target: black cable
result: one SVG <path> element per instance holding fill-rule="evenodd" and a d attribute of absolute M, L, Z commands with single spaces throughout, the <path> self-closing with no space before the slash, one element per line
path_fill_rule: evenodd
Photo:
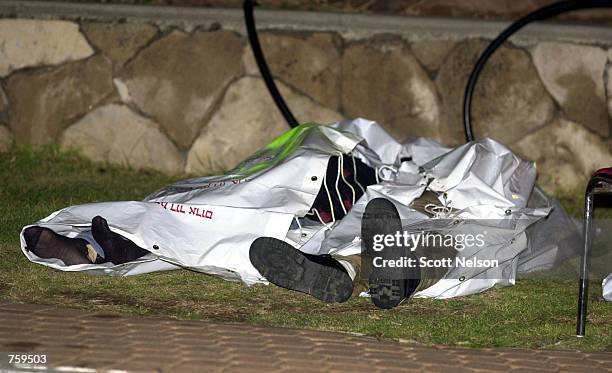
<path fill-rule="evenodd" d="M 612 0 L 569 0 L 555 3 L 541 8 L 533 12 L 514 22 L 497 36 L 488 46 L 479 58 L 470 75 L 464 96 L 463 115 L 464 128 L 467 142 L 473 141 L 474 137 L 472 128 L 471 113 L 471 103 L 476 84 L 479 76 L 486 63 L 493 53 L 512 35 L 531 22 L 538 20 L 543 20 L 569 11 L 583 9 L 612 7 Z"/>
<path fill-rule="evenodd" d="M 244 0 L 243 5 L 244 14 L 247 32 L 250 44 L 252 50 L 260 72 L 269 91 L 275 103 L 288 124 L 293 128 L 298 126 L 299 124 L 288 107 L 277 87 L 271 74 L 262 51 L 257 34 L 254 17 L 253 9 L 256 4 L 253 0 Z"/>

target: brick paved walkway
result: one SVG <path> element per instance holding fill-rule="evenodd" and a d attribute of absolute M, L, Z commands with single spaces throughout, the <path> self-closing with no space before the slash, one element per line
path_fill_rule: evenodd
<path fill-rule="evenodd" d="M 165 318 L 144 318 L 126 317 L 36 305 L 0 303 L 0 356 L 0 373 L 7 372 L 6 352 L 48 353 L 49 367 L 62 367 L 64 372 L 77 371 L 76 366 L 101 370 L 114 369 L 150 372 L 319 372 L 379 372 L 386 371 L 413 372 L 541 371 L 552 372 L 597 372 L 612 371 L 612 353 L 584 353 L 572 351 L 537 350 L 501 348 L 497 349 L 433 348 L 378 341 L 372 338 L 344 334 L 290 329 L 176 320 Z"/>

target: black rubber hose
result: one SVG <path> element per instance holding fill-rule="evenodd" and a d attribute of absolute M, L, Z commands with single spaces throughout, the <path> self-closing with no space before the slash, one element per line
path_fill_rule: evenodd
<path fill-rule="evenodd" d="M 278 89 L 271 74 L 262 51 L 257 34 L 257 33 L 253 11 L 255 4 L 254 0 L 245 0 L 243 3 L 243 7 L 246 26 L 249 42 L 262 77 L 275 103 L 288 124 L 293 128 L 299 126 L 298 122 L 288 107 L 284 99 Z"/>
<path fill-rule="evenodd" d="M 463 120 L 466 139 L 468 142 L 474 140 L 471 117 L 471 104 L 475 88 L 478 78 L 486 63 L 493 53 L 512 35 L 531 22 L 539 20 L 543 20 L 569 11 L 583 9 L 612 7 L 612 0 L 570 0 L 555 3 L 541 8 L 533 12 L 514 22 L 497 36 L 488 46 L 480 56 L 470 75 L 464 96 L 463 115 Z"/>

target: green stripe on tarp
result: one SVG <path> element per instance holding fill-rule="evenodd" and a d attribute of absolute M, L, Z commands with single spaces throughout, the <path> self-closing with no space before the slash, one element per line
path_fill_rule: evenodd
<path fill-rule="evenodd" d="M 311 129 L 321 126 L 316 123 L 304 123 L 284 133 L 273 140 L 271 142 L 240 164 L 233 170 L 228 173 L 233 174 L 240 174 L 244 176 L 248 176 L 279 163 L 285 159 L 297 149 Z"/>

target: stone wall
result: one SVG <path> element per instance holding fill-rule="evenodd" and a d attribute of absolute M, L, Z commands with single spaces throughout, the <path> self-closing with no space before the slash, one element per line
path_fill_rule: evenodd
<path fill-rule="evenodd" d="M 56 142 L 63 148 L 76 148 L 93 160 L 155 169 L 168 173 L 206 174 L 227 169 L 288 129 L 262 82 L 245 36 L 223 26 L 185 28 L 125 19 L 99 21 L 85 17 L 77 20 L 9 18 L 0 19 L 0 149 L 8 149 L 12 143 L 38 145 Z M 398 139 L 413 136 L 429 136 L 451 146 L 463 143 L 461 114 L 463 93 L 469 72 L 488 41 L 478 38 L 430 38 L 409 40 L 401 35 L 385 34 L 352 39 L 339 32 L 277 29 L 260 32 L 260 40 L 280 89 L 298 120 L 328 123 L 345 118 L 364 117 L 378 121 Z M 599 167 L 612 166 L 612 148 L 610 117 L 612 112 L 611 47 L 600 43 L 570 43 L 551 40 L 517 45 L 508 43 L 494 55 L 480 78 L 473 104 L 476 136 L 491 136 L 538 163 L 539 181 L 550 193 L 580 187 L 590 172 Z"/>

